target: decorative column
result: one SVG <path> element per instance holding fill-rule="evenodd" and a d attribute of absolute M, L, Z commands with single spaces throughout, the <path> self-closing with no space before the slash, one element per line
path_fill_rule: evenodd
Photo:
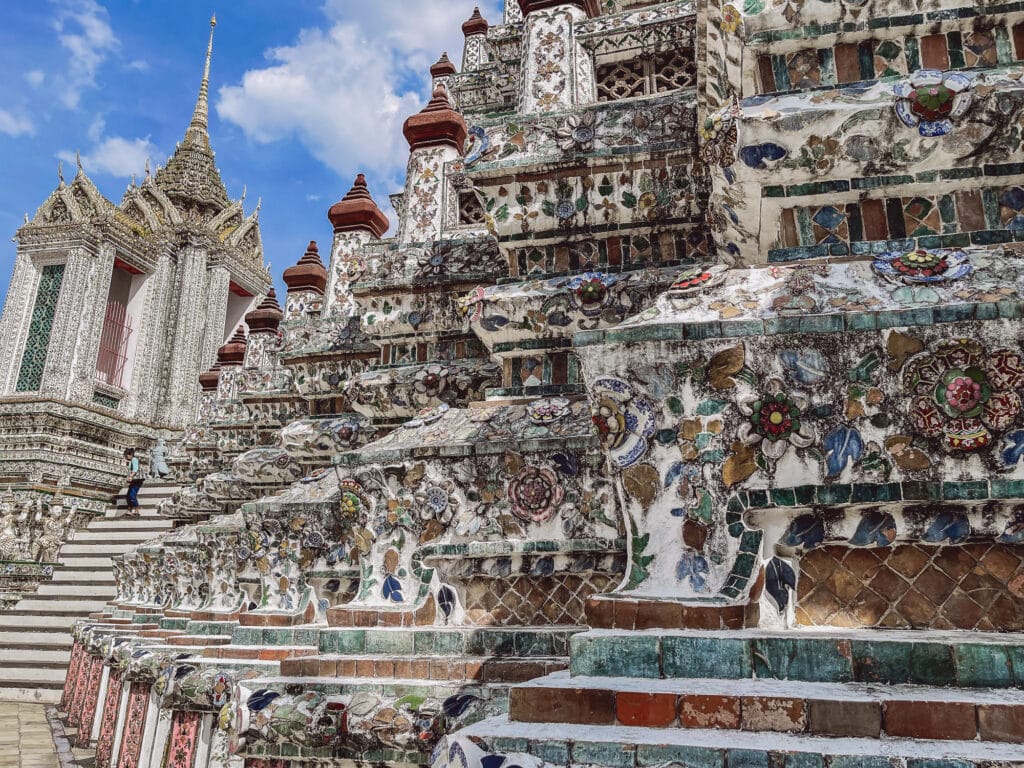
<path fill-rule="evenodd" d="M 503 24 L 516 24 L 523 22 L 523 13 L 518 0 L 504 0 Z"/>
<path fill-rule="evenodd" d="M 359 174 L 349 192 L 329 209 L 328 216 L 334 231 L 325 313 L 332 316 L 349 317 L 355 314 L 357 308 L 350 286 L 361 279 L 367 267 L 360 252 L 369 241 L 381 238 L 389 228 L 389 221 L 370 195 L 364 174 Z"/>
<path fill-rule="evenodd" d="M 246 368 L 270 369 L 275 365 L 272 350 L 277 348 L 278 328 L 284 314 L 276 298 L 276 291 L 271 287 L 267 295 L 257 307 L 245 315 L 245 322 L 249 329 L 249 333 L 244 362 Z"/>
<path fill-rule="evenodd" d="M 447 52 L 443 52 L 439 60 L 432 65 L 429 70 L 432 78 L 432 88 L 435 89 L 441 86 L 450 90 L 451 79 L 458 72 L 455 66 L 448 56 Z"/>
<path fill-rule="evenodd" d="M 550 112 L 568 110 L 578 105 L 592 103 L 597 99 L 593 62 L 586 50 L 575 41 L 574 26 L 581 21 L 599 14 L 598 0 L 518 0 L 525 19 L 523 38 L 520 113 Z"/>
<path fill-rule="evenodd" d="M 196 391 L 195 384 L 200 365 L 205 317 L 203 310 L 207 297 L 206 290 L 207 255 L 205 251 L 194 246 L 183 248 L 179 256 L 179 292 L 177 306 L 177 318 L 170 358 L 169 377 L 165 401 L 159 413 L 160 420 L 176 424 L 188 420 L 194 407 Z"/>
<path fill-rule="evenodd" d="M 2 316 L 0 320 L 0 394 L 8 395 L 14 392 L 21 364 L 21 356 L 30 323 L 40 275 L 29 255 L 21 252 L 17 257 Z"/>
<path fill-rule="evenodd" d="M 399 241 L 403 244 L 430 242 L 438 238 L 442 232 L 444 205 L 444 167 L 447 162 L 461 157 L 467 135 L 467 128 L 463 117 L 451 107 L 446 90 L 440 87 L 434 90 L 432 99 L 422 111 L 406 120 L 403 131 L 410 147 L 410 157 L 408 162 L 404 198 L 405 202 L 401 216 Z"/>
<path fill-rule="evenodd" d="M 91 403 L 95 384 L 97 361 L 115 255 L 114 246 L 105 242 L 100 248 L 99 256 L 92 260 L 87 283 L 80 292 L 82 302 L 79 328 L 73 353 L 74 369 L 73 377 L 68 383 L 67 399 L 73 402 Z"/>
<path fill-rule="evenodd" d="M 135 362 L 124 412 L 127 416 L 144 421 L 155 421 L 160 400 L 160 394 L 164 389 L 162 360 L 169 331 L 172 327 L 172 295 L 174 264 L 165 244 L 158 258 L 155 271 L 148 277 L 136 348 Z"/>
<path fill-rule="evenodd" d="M 228 304 L 230 276 L 228 270 L 222 266 L 216 266 L 209 270 L 206 309 L 206 328 L 200 365 L 200 371 L 213 362 L 219 348 L 224 342 L 225 331 L 224 327 Z"/>
<path fill-rule="evenodd" d="M 95 256 L 83 247 L 72 249 L 66 261 L 59 297 L 54 314 L 45 366 L 39 390 L 40 394 L 62 399 L 67 397 L 71 379 L 75 348 L 81 329 L 80 323 L 87 306 L 86 300 L 90 293 L 90 279 L 95 263 Z"/>
<path fill-rule="evenodd" d="M 293 319 L 305 316 L 315 317 L 320 315 L 324 304 L 324 294 L 327 284 L 327 272 L 320 258 L 316 241 L 310 241 L 305 254 L 298 262 L 283 273 L 283 279 L 288 288 L 286 302 L 285 319 Z"/>
<path fill-rule="evenodd" d="M 461 26 L 465 38 L 462 63 L 462 72 L 480 69 L 489 59 L 486 42 L 487 33 L 489 28 L 489 23 L 480 13 L 479 7 L 475 7 L 472 16 Z"/>

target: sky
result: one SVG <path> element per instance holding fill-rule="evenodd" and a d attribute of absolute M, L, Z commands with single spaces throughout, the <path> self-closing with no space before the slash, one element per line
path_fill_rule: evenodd
<path fill-rule="evenodd" d="M 319 240 L 322 254 L 332 235 L 325 211 L 348 190 L 357 173 L 364 172 L 377 203 L 395 221 L 386 195 L 402 189 L 408 150 L 401 133 L 402 122 L 429 100 L 429 66 L 446 50 L 458 66 L 462 51 L 461 24 L 477 5 L 492 24 L 500 23 L 500 0 L 69 0 L 4 0 L 4 22 L 0 29 L 0 234 L 0 302 L 5 297 L 17 249 L 12 239 L 26 212 L 31 218 L 57 185 L 59 161 L 69 182 L 75 171 L 75 153 L 80 152 L 84 169 L 105 196 L 118 204 L 134 173 L 142 178 L 147 157 L 155 167 L 164 164 L 183 136 L 196 101 L 212 14 L 217 16 L 211 79 L 210 135 L 220 171 L 232 199 L 245 194 L 247 215 L 262 198 L 260 218 L 266 260 L 282 294 L 281 272 L 301 257 L 309 240 Z"/>

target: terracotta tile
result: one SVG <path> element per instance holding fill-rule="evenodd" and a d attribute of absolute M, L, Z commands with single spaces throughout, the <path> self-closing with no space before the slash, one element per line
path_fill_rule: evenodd
<path fill-rule="evenodd" d="M 860 66 L 860 58 L 857 44 L 841 44 L 834 47 L 834 57 L 837 83 L 850 83 L 860 81 L 862 77 Z"/>
<path fill-rule="evenodd" d="M 969 553 L 959 546 L 944 547 L 940 553 L 934 560 L 934 565 L 955 581 L 959 581 L 975 567 L 975 559 Z"/>
<path fill-rule="evenodd" d="M 825 582 L 825 583 L 840 602 L 847 603 L 851 601 L 859 592 L 862 585 L 860 579 L 844 566 L 838 566 Z"/>
<path fill-rule="evenodd" d="M 960 702 L 915 701 L 892 700 L 884 702 L 883 709 L 884 732 L 889 736 L 911 738 L 932 739 L 973 740 L 977 734 L 975 704 Z"/>
<path fill-rule="evenodd" d="M 993 741 L 1019 743 L 1024 743 L 1024 706 L 1018 705 L 979 705 L 977 709 L 980 732 L 980 736 L 983 741 Z"/>
<path fill-rule="evenodd" d="M 871 589 L 883 597 L 891 601 L 895 601 L 904 594 L 912 586 L 905 579 L 890 568 L 887 563 L 886 566 L 880 569 L 869 583 Z"/>
<path fill-rule="evenodd" d="M 757 731 L 802 732 L 806 729 L 807 722 L 805 708 L 805 701 L 801 699 L 781 697 L 741 697 L 741 727 L 745 730 Z"/>
<path fill-rule="evenodd" d="M 945 34 L 933 34 L 920 38 L 919 43 L 921 64 L 922 68 L 945 70 L 949 68 L 949 57 L 947 40 Z"/>
<path fill-rule="evenodd" d="M 919 591 L 930 601 L 936 605 L 940 605 L 949 597 L 956 585 L 954 581 L 933 565 L 929 565 L 915 580 L 915 588 Z"/>
<path fill-rule="evenodd" d="M 675 722 L 676 714 L 677 698 L 675 694 L 656 694 L 632 692 L 617 692 L 615 699 L 617 720 L 622 724 L 629 726 L 652 727 L 666 727 Z"/>
<path fill-rule="evenodd" d="M 597 725 L 610 725 L 614 723 L 614 696 L 611 690 L 578 689 L 531 688 L 510 688 L 510 719 L 520 722 L 536 722 L 569 723 Z"/>
<path fill-rule="evenodd" d="M 587 600 L 586 614 L 588 624 L 593 628 L 612 628 L 614 619 L 614 606 L 612 602 L 613 601 L 592 597 Z"/>
<path fill-rule="evenodd" d="M 337 661 L 337 675 L 340 677 L 357 677 L 357 663 L 355 659 L 342 659 Z"/>
<path fill-rule="evenodd" d="M 395 677 L 395 665 L 394 660 L 378 660 L 374 662 L 374 677 L 391 678 Z"/>
<path fill-rule="evenodd" d="M 979 563 L 989 573 L 1003 583 L 1007 582 L 1020 566 L 1021 561 L 1020 557 L 1016 556 L 1011 548 L 992 547 Z"/>
<path fill-rule="evenodd" d="M 682 607 L 679 603 L 647 600 L 642 600 L 637 603 L 636 617 L 634 626 L 636 630 L 660 628 L 677 628 L 681 627 Z"/>
<path fill-rule="evenodd" d="M 357 659 L 356 664 L 355 675 L 358 677 L 374 677 L 375 663 L 373 659 Z"/>
<path fill-rule="evenodd" d="M 333 677 L 337 675 L 337 660 L 327 659 L 321 659 L 317 661 L 318 669 L 316 675 L 322 677 Z"/>
<path fill-rule="evenodd" d="M 889 608 L 889 601 L 867 588 L 862 588 L 855 598 L 851 607 L 851 612 L 856 619 L 858 626 L 875 626 Z"/>
<path fill-rule="evenodd" d="M 919 628 L 926 628 L 937 612 L 936 606 L 916 589 L 911 589 L 897 604 L 898 612 L 913 626 Z"/>
<path fill-rule="evenodd" d="M 637 615 L 637 604 L 636 600 L 619 599 L 614 600 L 614 627 L 622 629 L 634 629 Z"/>
<path fill-rule="evenodd" d="M 930 557 L 915 546 L 898 546 L 893 550 L 892 555 L 888 558 L 887 563 L 892 569 L 908 579 L 916 577 L 930 561 Z"/>
<path fill-rule="evenodd" d="M 878 738 L 881 731 L 881 706 L 879 702 L 868 702 L 833 700 L 813 700 L 808 702 L 809 730 L 812 734 L 842 737 L 857 737 Z"/>
<path fill-rule="evenodd" d="M 483 674 L 483 662 L 479 661 L 468 661 L 464 664 L 463 671 L 463 679 L 468 680 L 482 680 Z"/>
<path fill-rule="evenodd" d="M 679 708 L 679 718 L 681 726 L 689 728 L 712 729 L 738 729 L 740 725 L 740 700 L 735 697 L 691 694 L 680 697 Z"/>
<path fill-rule="evenodd" d="M 985 613 L 985 609 L 979 606 L 973 599 L 958 591 L 946 601 L 941 610 L 942 614 L 954 628 L 969 629 L 975 628 Z"/>

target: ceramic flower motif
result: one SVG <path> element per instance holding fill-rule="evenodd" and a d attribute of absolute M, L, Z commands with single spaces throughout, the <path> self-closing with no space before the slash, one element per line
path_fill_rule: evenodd
<path fill-rule="evenodd" d="M 670 295 L 676 296 L 691 295 L 715 286 L 723 282 L 726 276 L 726 267 L 722 265 L 716 265 L 706 269 L 701 267 L 687 269 L 680 273 L 669 288 Z"/>
<path fill-rule="evenodd" d="M 480 126 L 471 126 L 469 129 L 465 147 L 464 160 L 464 165 L 467 167 L 478 161 L 490 148 L 491 142 L 484 128 Z"/>
<path fill-rule="evenodd" d="M 883 253 L 876 257 L 873 263 L 873 267 L 876 273 L 891 280 L 910 284 L 947 282 L 957 280 L 969 275 L 972 270 L 967 251 L 958 249 L 917 249 L 912 251 Z"/>
<path fill-rule="evenodd" d="M 601 314 L 609 303 L 613 302 L 613 294 L 608 290 L 619 281 L 618 276 L 599 272 L 585 272 L 570 279 L 565 285 L 568 292 L 568 303 L 571 309 L 579 312 L 587 317 L 593 317 Z"/>
<path fill-rule="evenodd" d="M 945 450 L 967 452 L 982 449 L 991 443 L 994 433 L 1002 432 L 1016 422 L 1021 410 L 1021 398 L 1016 391 L 1024 385 L 1024 360 L 1021 355 L 1008 349 L 987 350 L 981 343 L 968 339 L 955 339 L 940 343 L 931 351 L 915 356 L 906 363 L 903 372 L 904 385 L 912 396 L 910 411 L 911 424 L 924 436 L 940 439 Z"/>
<path fill-rule="evenodd" d="M 558 145 L 563 151 L 581 150 L 586 151 L 593 148 L 595 137 L 596 116 L 593 111 L 570 115 L 566 120 L 555 132 Z"/>
<path fill-rule="evenodd" d="M 512 504 L 512 511 L 519 518 L 529 522 L 542 523 L 552 516 L 564 498 L 564 490 L 554 472 L 549 469 L 541 467 L 527 466 L 508 484 L 508 497 Z"/>
<path fill-rule="evenodd" d="M 656 431 L 656 417 L 650 401 L 640 395 L 625 381 L 612 377 L 600 377 L 595 380 L 591 389 L 593 395 L 591 417 L 594 430 L 612 459 L 621 468 L 627 468 L 641 459 L 648 449 L 648 441 Z"/>
<path fill-rule="evenodd" d="M 920 135 L 928 137 L 944 136 L 953 130 L 955 120 L 962 116 L 970 107 L 973 96 L 970 90 L 973 80 L 971 76 L 963 73 L 929 69 L 916 71 L 906 80 L 893 85 L 896 97 L 895 110 L 900 120 L 909 127 L 917 127 Z"/>
<path fill-rule="evenodd" d="M 527 416 L 534 425 L 545 425 L 556 422 L 569 413 L 570 403 L 568 399 L 560 397 L 554 397 L 536 400 L 526 406 Z"/>
<path fill-rule="evenodd" d="M 741 400 L 737 405 L 747 418 L 739 427 L 738 436 L 746 445 L 758 444 L 763 454 L 768 458 L 775 460 L 780 459 L 790 447 L 807 448 L 815 441 L 815 429 L 802 418 L 808 405 L 804 398 L 787 394 L 781 381 L 774 379 L 769 382 L 767 391 L 759 395 Z"/>
<path fill-rule="evenodd" d="M 731 34 L 736 33 L 742 23 L 742 16 L 736 7 L 730 4 L 727 4 L 722 7 L 722 19 L 719 25 L 722 31 Z"/>

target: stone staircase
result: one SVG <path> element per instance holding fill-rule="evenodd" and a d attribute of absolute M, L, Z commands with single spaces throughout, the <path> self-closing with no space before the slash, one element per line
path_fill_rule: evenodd
<path fill-rule="evenodd" d="M 0 700 L 57 703 L 66 673 L 72 641 L 69 631 L 76 620 L 107 608 L 107 603 L 116 595 L 110 556 L 129 551 L 139 544 L 170 530 L 173 522 L 157 515 L 159 502 L 175 493 L 179 486 L 169 483 L 148 481 L 140 491 L 139 498 L 141 507 L 139 519 L 121 517 L 127 511 L 122 490 L 115 506 L 108 509 L 107 516 L 93 520 L 86 528 L 78 531 L 58 552 L 58 566 L 49 581 L 42 583 L 34 594 L 19 601 L 11 611 L 0 613 Z"/>
<path fill-rule="evenodd" d="M 746 630 L 724 631 L 662 630 L 631 631 L 600 629 L 575 635 L 570 640 L 571 668 L 512 687 L 508 715 L 487 719 L 449 737 L 448 765 L 468 764 L 453 758 L 462 748 L 470 765 L 585 764 L 623 768 L 669 763 L 692 766 L 841 766 L 851 768 L 898 765 L 910 768 L 968 768 L 1024 764 L 1024 635 L 896 630 L 785 631 Z"/>

